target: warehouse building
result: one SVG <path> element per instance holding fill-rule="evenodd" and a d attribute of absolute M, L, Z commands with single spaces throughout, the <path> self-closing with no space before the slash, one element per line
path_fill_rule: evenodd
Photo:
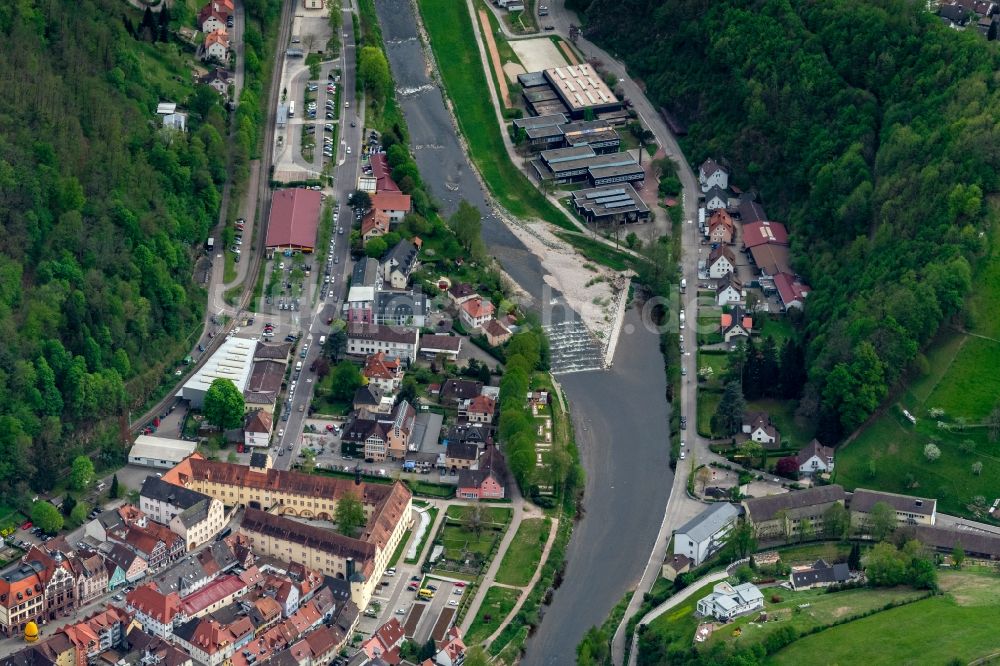
<path fill-rule="evenodd" d="M 192 407 L 200 409 L 203 405 L 205 395 L 214 380 L 220 378 L 232 380 L 240 392 L 246 391 L 257 344 L 256 340 L 234 337 L 227 339 L 222 345 L 195 374 L 182 387 L 179 396 L 189 402 Z"/>
<path fill-rule="evenodd" d="M 321 207 L 322 197 L 320 192 L 303 188 L 277 190 L 273 195 L 268 222 L 266 244 L 268 255 L 272 256 L 275 251 L 291 253 L 297 251 L 314 252 Z"/>
<path fill-rule="evenodd" d="M 139 435 L 130 450 L 128 459 L 130 464 L 165 469 L 171 468 L 192 454 L 197 447 L 198 442 L 158 437 L 147 435 Z"/>
<path fill-rule="evenodd" d="M 587 181 L 594 187 L 615 183 L 642 182 L 645 176 L 644 170 L 629 152 L 598 154 L 588 145 L 543 151 L 538 157 L 530 162 L 539 181 L 551 180 L 559 184 Z"/>
<path fill-rule="evenodd" d="M 587 63 L 544 70 L 543 75 L 558 97 L 568 109 L 568 115 L 573 119 L 583 119 L 588 111 L 598 118 L 603 114 L 611 114 L 623 110 L 623 105 L 597 73 Z"/>
<path fill-rule="evenodd" d="M 633 187 L 627 183 L 616 185 L 585 189 L 573 193 L 573 203 L 577 213 L 589 223 L 596 224 L 627 224 L 647 221 L 650 217 L 650 211 Z"/>

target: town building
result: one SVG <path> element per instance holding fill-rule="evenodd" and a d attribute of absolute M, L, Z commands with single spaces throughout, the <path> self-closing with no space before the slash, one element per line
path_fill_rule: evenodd
<path fill-rule="evenodd" d="M 735 234 L 735 226 L 731 216 L 725 209 L 715 209 L 710 217 L 707 226 L 707 235 L 709 243 L 727 244 L 733 241 Z"/>
<path fill-rule="evenodd" d="M 692 564 L 692 560 L 684 555 L 675 554 L 664 562 L 661 568 L 661 576 L 669 581 L 673 581 L 682 574 L 690 571 Z"/>
<path fill-rule="evenodd" d="M 230 43 L 228 34 L 225 28 L 219 28 L 207 33 L 204 40 L 202 58 L 204 60 L 214 60 L 220 62 L 226 62 L 228 58 Z"/>
<path fill-rule="evenodd" d="M 629 151 L 599 154 L 589 145 L 584 145 L 543 151 L 529 162 L 539 182 L 552 181 L 559 184 L 589 181 L 591 188 L 627 183 L 641 183 L 645 177 L 645 171 Z"/>
<path fill-rule="evenodd" d="M 742 423 L 742 433 L 747 435 L 750 440 L 763 445 L 767 449 L 773 449 L 780 448 L 781 437 L 779 432 L 772 422 L 768 413 L 761 411 L 744 412 Z"/>
<path fill-rule="evenodd" d="M 367 244 L 371 239 L 383 236 L 389 232 L 390 228 L 390 220 L 387 214 L 383 211 L 372 209 L 363 216 L 361 223 L 361 236 L 363 243 Z"/>
<path fill-rule="evenodd" d="M 394 289 L 405 289 L 408 283 L 411 274 L 417 265 L 418 249 L 414 243 L 408 240 L 401 240 L 392 248 L 388 252 L 382 261 L 383 277 L 383 283 Z"/>
<path fill-rule="evenodd" d="M 579 120 L 590 114 L 599 119 L 604 114 L 621 111 L 623 106 L 597 72 L 588 63 L 547 69 L 543 71 L 543 76 L 567 110 L 567 115 L 572 119 Z"/>
<path fill-rule="evenodd" d="M 798 535 L 805 520 L 814 534 L 822 533 L 825 512 L 834 504 L 845 505 L 847 497 L 842 487 L 838 485 L 825 485 L 781 494 L 742 500 L 744 515 L 754 528 L 759 539 L 763 541 L 791 538 Z"/>
<path fill-rule="evenodd" d="M 718 503 L 712 505 L 676 530 L 674 534 L 674 553 L 689 557 L 695 567 L 699 566 L 722 548 L 726 536 L 738 519 L 740 512 L 736 506 L 728 503 Z"/>
<path fill-rule="evenodd" d="M 400 223 L 406 215 L 411 211 L 412 207 L 411 196 L 398 191 L 388 190 L 384 191 L 377 191 L 371 198 L 371 205 L 372 209 L 386 217 L 392 225 Z"/>
<path fill-rule="evenodd" d="M 729 200 L 726 190 L 716 186 L 712 186 L 705 193 L 705 209 L 710 212 L 727 208 Z"/>
<path fill-rule="evenodd" d="M 416 412 L 407 400 L 403 400 L 385 414 L 365 410 L 357 412 L 345 426 L 341 434 L 341 451 L 342 455 L 380 462 L 387 459 L 402 460 L 409 449 L 414 427 Z"/>
<path fill-rule="evenodd" d="M 373 307 L 374 324 L 382 325 L 403 326 L 421 328 L 425 326 L 428 309 L 427 296 L 420 292 L 396 290 L 381 290 L 376 292 Z"/>
<path fill-rule="evenodd" d="M 229 71 L 221 67 L 213 67 L 210 72 L 202 76 L 198 80 L 200 84 L 208 85 L 215 89 L 219 94 L 224 96 L 228 94 L 229 88 L 232 82 L 232 77 Z"/>
<path fill-rule="evenodd" d="M 751 316 L 745 313 L 741 306 L 735 305 L 730 312 L 725 312 L 720 315 L 720 328 L 723 339 L 726 343 L 730 343 L 739 338 L 747 339 L 751 336 L 753 327 L 753 320 Z"/>
<path fill-rule="evenodd" d="M 508 473 L 505 461 L 502 454 L 496 446 L 488 445 L 480 456 L 475 469 L 464 469 L 459 471 L 456 496 L 465 499 L 502 499 L 506 497 L 506 490 L 508 482 Z"/>
<path fill-rule="evenodd" d="M 432 359 L 440 355 L 447 359 L 452 361 L 456 360 L 461 351 L 462 341 L 462 337 L 450 335 L 433 334 L 431 335 L 425 335 L 420 338 L 420 354 L 425 357 Z"/>
<path fill-rule="evenodd" d="M 273 423 L 271 414 L 262 409 L 255 409 L 247 414 L 246 421 L 244 428 L 244 444 L 248 447 L 270 447 L 270 439 Z"/>
<path fill-rule="evenodd" d="M 496 402 L 493 398 L 481 394 L 463 401 L 459 404 L 458 413 L 459 420 L 463 419 L 470 423 L 492 424 L 496 411 Z"/>
<path fill-rule="evenodd" d="M 578 214 L 591 224 L 627 224 L 649 221 L 651 214 L 649 209 L 629 182 L 579 190 L 573 193 L 573 204 Z"/>
<path fill-rule="evenodd" d="M 713 159 L 709 158 L 699 167 L 699 182 L 702 192 L 706 192 L 713 187 L 717 187 L 724 190 L 728 189 L 729 171 Z"/>
<path fill-rule="evenodd" d="M 786 272 L 781 272 L 774 275 L 774 284 L 782 304 L 786 311 L 791 308 L 797 308 L 801 310 L 804 306 L 806 298 L 812 289 L 809 286 L 801 282 L 798 278 L 791 274 Z"/>
<path fill-rule="evenodd" d="M 363 377 L 368 381 L 368 386 L 373 386 L 379 389 L 385 394 L 391 395 L 399 390 L 404 374 L 403 364 L 398 358 L 388 355 L 383 352 L 378 352 L 367 357 L 362 372 Z"/>
<path fill-rule="evenodd" d="M 743 303 L 744 295 L 743 283 L 731 272 L 718 279 L 715 289 L 716 293 L 716 304 L 721 307 L 734 304 Z"/>
<path fill-rule="evenodd" d="M 871 512 L 876 504 L 883 503 L 891 507 L 899 524 L 904 525 L 935 525 L 937 500 L 893 493 L 858 488 L 851 495 L 848 505 L 850 512 L 852 525 L 863 529 L 869 525 Z"/>
<path fill-rule="evenodd" d="M 470 331 L 474 331 L 484 326 L 488 321 L 492 319 L 496 309 L 490 301 L 477 296 L 464 302 L 459 308 L 460 321 L 464 327 Z"/>
<path fill-rule="evenodd" d="M 482 393 L 483 386 L 482 382 L 462 379 L 447 379 L 442 386 L 439 397 L 441 403 L 447 406 L 457 407 L 464 401 L 474 398 Z"/>
<path fill-rule="evenodd" d="M 181 397 L 189 402 L 192 408 L 201 409 L 204 404 L 204 397 L 215 379 L 229 379 L 241 393 L 247 389 L 258 341 L 232 336 L 225 340 L 197 372 L 184 383 L 181 390 Z"/>
<path fill-rule="evenodd" d="M 408 362 L 413 362 L 416 357 L 419 340 L 419 330 L 415 328 L 406 328 L 395 326 L 384 326 L 372 324 L 349 323 L 347 327 L 347 353 L 356 356 L 367 356 L 380 352 L 403 359 Z"/>
<path fill-rule="evenodd" d="M 711 250 L 709 255 L 707 265 L 709 277 L 717 279 L 723 277 L 728 273 L 734 272 L 736 267 L 736 261 L 735 256 L 729 248 L 723 245 L 721 245 Z"/>
<path fill-rule="evenodd" d="M 498 347 L 506 343 L 512 337 L 512 333 L 510 329 L 497 319 L 492 319 L 483 326 L 483 332 L 486 337 L 488 344 L 494 347 Z"/>

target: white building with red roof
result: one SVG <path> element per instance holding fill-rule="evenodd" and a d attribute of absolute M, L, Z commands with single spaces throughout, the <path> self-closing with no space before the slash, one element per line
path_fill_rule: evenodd
<path fill-rule="evenodd" d="M 803 309 L 805 300 L 811 290 L 809 286 L 803 283 L 794 276 L 788 273 L 781 272 L 774 276 L 774 283 L 782 303 L 786 310 L 790 308 L 796 308 Z"/>
<path fill-rule="evenodd" d="M 488 300 L 484 299 L 480 296 L 476 296 L 461 304 L 459 311 L 462 324 L 469 330 L 473 330 L 481 328 L 489 321 L 493 318 L 495 311 L 493 304 Z"/>

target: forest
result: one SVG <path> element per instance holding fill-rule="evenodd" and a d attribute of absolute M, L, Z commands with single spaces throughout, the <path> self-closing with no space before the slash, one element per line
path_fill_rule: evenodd
<path fill-rule="evenodd" d="M 899 381 L 927 366 L 921 352 L 944 323 L 967 324 L 963 303 L 995 230 L 996 212 L 989 199 L 998 187 L 997 127 L 1000 120 L 996 45 L 972 31 L 950 31 L 923 4 L 899 0 L 734 0 L 716 3 L 687 0 L 573 0 L 577 9 L 585 12 L 585 36 L 623 58 L 653 101 L 684 120 L 690 132 L 681 142 L 692 166 L 711 155 L 729 161 L 737 185 L 755 188 L 771 219 L 786 222 L 791 230 L 793 267 L 813 286 L 802 322 L 808 377 L 799 408 L 800 416 L 817 421 L 821 440 L 835 442 L 865 422 Z"/>
<path fill-rule="evenodd" d="M 205 293 L 193 285 L 194 260 L 217 217 L 227 168 L 226 112 L 214 90 L 166 75 L 159 56 L 181 58 L 179 45 L 151 43 L 126 28 L 139 14 L 118 0 L 24 0 L 0 3 L 0 80 L 5 93 L 0 99 L 0 327 L 4 341 L 0 348 L 0 500 L 8 503 L 28 490 L 52 488 L 77 454 L 104 450 L 108 463 L 122 455 L 119 422 L 130 408 L 138 408 L 161 382 L 169 365 L 185 354 L 202 316 Z M 158 101 L 174 101 L 189 109 L 187 133 L 163 130 L 155 113 Z M 187 99 L 172 96 L 179 88 L 191 93 Z"/>

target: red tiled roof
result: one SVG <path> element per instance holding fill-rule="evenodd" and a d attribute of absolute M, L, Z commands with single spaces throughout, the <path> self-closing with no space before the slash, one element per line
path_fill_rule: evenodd
<path fill-rule="evenodd" d="M 387 155 L 384 153 L 375 153 L 371 155 L 370 161 L 373 175 L 376 179 L 376 192 L 383 192 L 400 191 L 397 185 L 391 178 L 391 170 L 388 165 L 387 160 Z"/>
<path fill-rule="evenodd" d="M 480 297 L 476 297 L 464 302 L 461 307 L 472 318 L 479 318 L 492 315 L 494 312 L 494 307 L 491 302 Z"/>
<path fill-rule="evenodd" d="M 138 611 L 161 623 L 169 623 L 181 609 L 181 600 L 177 592 L 171 592 L 165 596 L 157 590 L 154 584 L 150 583 L 139 587 L 126 595 L 127 603 Z"/>
<path fill-rule="evenodd" d="M 400 211 L 409 212 L 411 209 L 411 199 L 410 195 L 395 191 L 380 191 L 371 197 L 371 204 L 373 209 L 384 211 Z"/>
<path fill-rule="evenodd" d="M 379 352 L 367 357 L 365 367 L 362 374 L 367 378 L 384 379 L 384 380 L 393 379 L 397 376 L 400 366 L 398 359 L 386 356 L 385 352 Z"/>
<path fill-rule="evenodd" d="M 182 600 L 183 607 L 190 616 L 198 613 L 215 603 L 238 592 L 247 586 L 237 575 L 226 575 L 218 578 Z"/>
<path fill-rule="evenodd" d="M 786 305 L 797 300 L 804 301 L 806 297 L 811 290 L 809 286 L 802 283 L 795 279 L 791 274 L 782 272 L 774 276 L 774 282 L 782 302 Z"/>
<path fill-rule="evenodd" d="M 488 414 L 493 414 L 495 410 L 495 402 L 491 397 L 480 395 L 472 399 L 471 399 L 466 411 L 468 412 Z"/>
<path fill-rule="evenodd" d="M 390 223 L 388 216 L 383 210 L 374 209 L 362 218 L 361 231 L 361 235 L 363 238 L 373 231 L 378 231 L 381 236 L 389 231 Z"/>
<path fill-rule="evenodd" d="M 228 35 L 225 29 L 221 28 L 208 34 L 205 39 L 204 45 L 206 49 L 213 44 L 218 43 L 228 49 L 229 45 L 229 40 Z"/>
<path fill-rule="evenodd" d="M 502 323 L 495 319 L 491 319 L 484 327 L 484 332 L 495 337 L 499 337 L 510 334 L 510 330 L 505 327 Z"/>
<path fill-rule="evenodd" d="M 266 243 L 267 247 L 294 247 L 312 249 L 315 244 L 321 206 L 321 192 L 301 188 L 278 190 L 273 196 L 268 224 Z"/>

